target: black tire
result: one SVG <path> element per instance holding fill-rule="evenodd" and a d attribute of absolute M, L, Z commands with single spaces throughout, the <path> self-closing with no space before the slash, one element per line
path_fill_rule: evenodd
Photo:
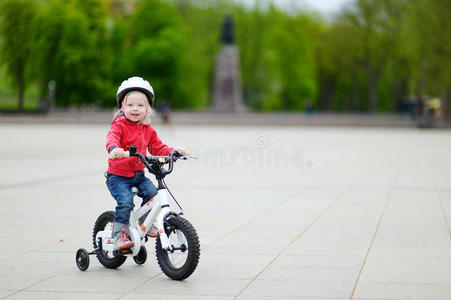
<path fill-rule="evenodd" d="M 145 263 L 147 259 L 147 251 L 145 247 L 141 245 L 140 250 L 136 256 L 133 256 L 133 258 L 136 264 L 141 265 Z"/>
<path fill-rule="evenodd" d="M 196 231 L 190 222 L 179 216 L 177 217 L 173 217 L 168 219 L 165 225 L 166 234 L 167 234 L 172 244 L 173 245 L 178 248 L 182 248 L 182 250 L 176 250 L 172 253 L 163 249 L 161 245 L 161 241 L 159 236 L 156 241 L 156 254 L 159 266 L 166 275 L 172 279 L 177 280 L 182 280 L 188 278 L 195 270 L 199 262 L 200 250 L 199 240 Z M 183 234 L 184 238 L 188 245 L 178 245 L 177 231 Z"/>
<path fill-rule="evenodd" d="M 103 251 L 99 251 L 96 256 L 100 263 L 106 267 L 111 269 L 115 269 L 122 265 L 125 261 L 127 257 L 123 256 L 114 256 L 112 252 Z M 103 231 L 108 226 L 110 226 L 109 223 L 113 223 L 115 212 L 113 211 L 106 211 L 99 216 L 95 223 L 93 231 L 93 245 L 95 249 L 98 248 L 98 241 L 96 241 L 96 236 L 99 231 Z"/>
<path fill-rule="evenodd" d="M 88 252 L 87 251 L 87 250 L 81 248 L 81 249 L 78 250 L 76 254 L 76 263 L 78 268 L 82 271 L 84 271 L 88 269 L 90 261 Z"/>

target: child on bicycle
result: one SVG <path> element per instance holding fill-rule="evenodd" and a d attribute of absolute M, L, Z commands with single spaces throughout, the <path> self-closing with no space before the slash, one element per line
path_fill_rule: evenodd
<path fill-rule="evenodd" d="M 138 191 L 138 196 L 142 198 L 142 206 L 152 199 L 157 193 L 156 187 L 144 174 L 144 164 L 136 157 L 127 157 L 124 150 L 127 146 L 136 145 L 138 152 L 145 156 L 147 151 L 153 155 L 167 155 L 176 150 L 161 142 L 156 132 L 150 125 L 150 115 L 154 100 L 154 92 L 149 82 L 140 77 L 132 77 L 122 82 L 118 89 L 116 99 L 119 110 L 115 115 L 110 129 L 107 135 L 106 149 L 110 155 L 108 162 L 107 178 L 106 183 L 109 190 L 117 203 L 113 225 L 113 237 L 116 238 L 114 249 L 124 249 L 133 247 L 133 242 L 129 240 L 127 229 L 130 213 L 134 208 L 132 187 L 136 187 Z M 158 233 L 153 225 L 147 236 L 156 237 Z M 183 154 L 187 153 L 185 149 L 177 148 Z"/>

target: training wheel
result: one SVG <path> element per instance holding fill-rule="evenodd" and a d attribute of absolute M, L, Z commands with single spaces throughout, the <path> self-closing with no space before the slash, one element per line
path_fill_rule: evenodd
<path fill-rule="evenodd" d="M 82 271 L 84 271 L 88 269 L 90 260 L 89 257 L 87 250 L 83 249 L 79 249 L 76 254 L 76 263 L 78 268 Z"/>
<path fill-rule="evenodd" d="M 136 256 L 133 256 L 133 258 L 136 264 L 140 265 L 145 263 L 147 259 L 147 251 L 145 247 L 141 245 L 140 250 Z"/>

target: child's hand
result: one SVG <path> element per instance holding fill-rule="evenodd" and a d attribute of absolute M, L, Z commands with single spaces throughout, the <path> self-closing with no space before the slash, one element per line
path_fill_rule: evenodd
<path fill-rule="evenodd" d="M 126 152 L 121 148 L 115 148 L 109 153 L 109 157 L 112 159 L 126 157 L 128 157 L 128 152 Z"/>
<path fill-rule="evenodd" d="M 184 148 L 180 147 L 175 147 L 176 150 L 180 152 L 184 155 L 188 155 L 190 152 L 190 151 Z"/>

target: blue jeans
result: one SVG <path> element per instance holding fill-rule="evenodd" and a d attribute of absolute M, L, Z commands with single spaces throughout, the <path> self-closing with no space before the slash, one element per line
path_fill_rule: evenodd
<path fill-rule="evenodd" d="M 136 172 L 134 177 L 125 177 L 112 174 L 107 174 L 106 184 L 111 194 L 117 203 L 114 221 L 119 223 L 128 224 L 130 216 L 130 212 L 132 211 L 134 206 L 133 199 L 133 194 L 131 190 L 132 187 L 137 187 L 138 191 L 138 196 L 143 199 L 141 206 L 145 204 L 157 194 L 157 190 L 153 183 L 148 178 L 144 176 L 144 172 Z"/>

